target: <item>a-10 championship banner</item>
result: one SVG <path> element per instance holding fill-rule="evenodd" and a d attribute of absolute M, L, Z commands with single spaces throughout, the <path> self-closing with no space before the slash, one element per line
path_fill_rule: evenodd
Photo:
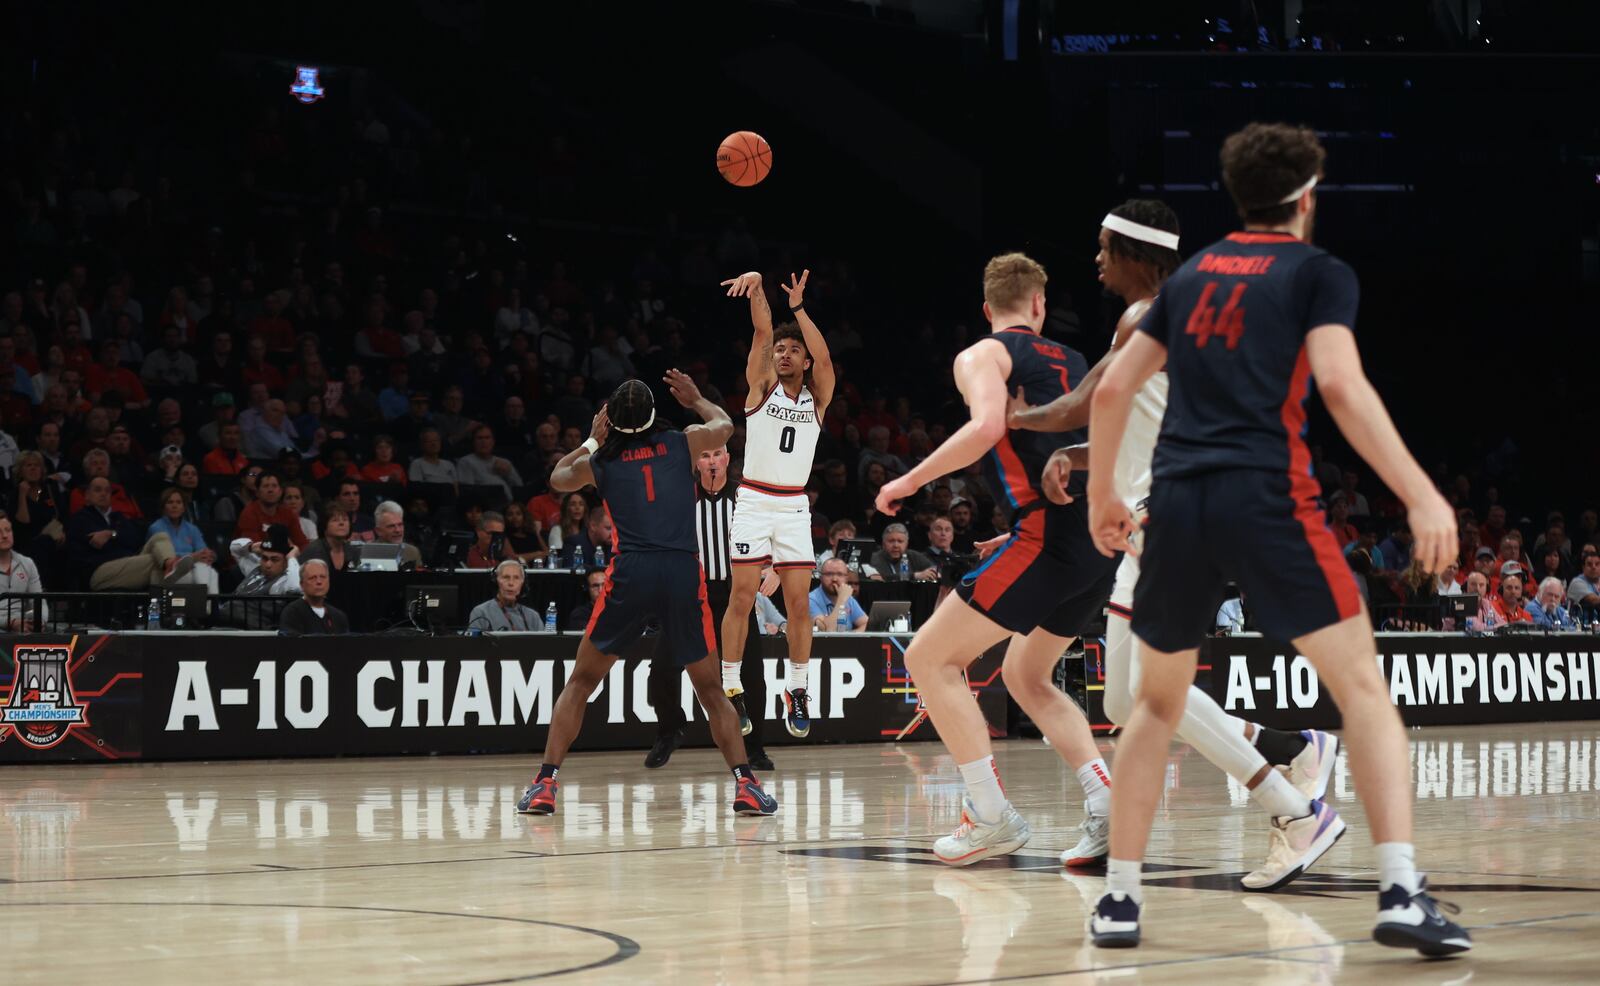
<path fill-rule="evenodd" d="M 370 636 L 286 638 L 271 635 L 126 633 L 64 637 L 10 638 L 0 661 L 0 763 L 75 760 L 327 756 L 351 754 L 534 752 L 542 749 L 553 705 L 572 671 L 577 635 L 512 634 L 472 637 Z M 937 738 L 904 668 L 906 636 L 848 634 L 815 636 L 810 676 L 813 728 L 807 741 L 793 740 L 782 727 L 783 640 L 766 639 L 746 659 L 762 661 L 769 696 L 765 710 L 749 707 L 769 744 L 922 740 Z M 612 668 L 590 701 L 577 749 L 647 748 L 654 740 L 656 716 L 646 697 L 652 639 L 647 637 Z M 1006 727 L 1006 700 L 999 673 L 1002 648 L 976 662 L 970 676 L 987 719 L 1001 731 Z M 710 745 L 709 731 L 686 677 L 680 675 L 682 708 L 691 721 L 686 743 Z"/>
<path fill-rule="evenodd" d="M 1492 636 L 1385 634 L 1378 637 L 1377 667 L 1407 725 L 1439 725 L 1600 719 L 1600 636 L 1573 634 Z M 1201 651 L 1196 682 L 1230 713 L 1277 729 L 1339 728 L 1340 715 L 1307 659 L 1289 647 L 1256 634 L 1210 638 Z M 1109 728 L 1100 699 L 1103 683 L 1100 646 L 1089 646 L 1085 656 L 1090 718 L 1098 730 Z"/>

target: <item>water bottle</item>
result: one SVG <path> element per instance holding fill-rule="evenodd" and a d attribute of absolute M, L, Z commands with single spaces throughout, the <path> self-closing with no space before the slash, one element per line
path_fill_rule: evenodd
<path fill-rule="evenodd" d="M 584 553 L 581 546 L 575 545 L 571 550 L 572 559 L 571 564 L 571 570 L 578 575 L 585 575 L 587 571 Z"/>
<path fill-rule="evenodd" d="M 907 556 L 902 555 L 898 567 L 900 581 L 910 581 L 909 565 Z"/>
<path fill-rule="evenodd" d="M 147 630 L 160 630 L 160 599 L 159 595 L 152 595 L 149 600 L 147 607 Z"/>
<path fill-rule="evenodd" d="M 598 569 L 604 569 L 606 564 L 604 551 L 601 545 L 596 545 L 594 551 L 594 566 Z"/>
<path fill-rule="evenodd" d="M 553 551 L 548 552 L 544 561 L 544 568 L 547 570 L 553 570 L 556 566 L 555 552 Z"/>
<path fill-rule="evenodd" d="M 557 632 L 557 622 L 558 616 L 556 603 L 552 600 L 548 605 L 545 612 L 544 623 L 545 632 L 552 633 Z"/>

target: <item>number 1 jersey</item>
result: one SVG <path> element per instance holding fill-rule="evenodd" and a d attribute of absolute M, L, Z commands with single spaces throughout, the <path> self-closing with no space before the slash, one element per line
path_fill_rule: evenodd
<path fill-rule="evenodd" d="M 693 461 L 684 432 L 673 430 L 661 430 L 649 435 L 627 440 L 616 457 L 603 461 L 590 457 L 590 465 L 599 492 L 612 519 L 614 530 L 614 550 L 618 555 L 639 551 L 685 551 L 693 555 L 698 553 L 695 524 L 696 480 Z"/>
<path fill-rule="evenodd" d="M 1158 480 L 1240 468 L 1308 475 L 1311 462 L 1303 440 L 1306 402 L 1313 384 L 1304 340 L 1311 329 L 1335 323 L 1353 329 L 1360 294 L 1356 276 L 1348 265 L 1324 251 L 1285 233 L 1238 232 L 1199 251 L 1167 280 L 1138 328 L 1167 347 L 1168 404 L 1154 456 L 1153 475 Z"/>

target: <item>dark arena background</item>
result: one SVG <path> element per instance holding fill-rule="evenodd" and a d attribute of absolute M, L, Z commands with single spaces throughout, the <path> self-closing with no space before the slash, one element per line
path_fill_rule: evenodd
<path fill-rule="evenodd" d="M 0 575 L 0 931 L 6 982 L 210 980 L 453 984 L 533 981 L 918 984 L 995 982 L 1560 983 L 1588 981 L 1600 953 L 1600 867 L 1592 854 L 1600 765 L 1600 7 L 1544 0 L 1177 0 L 1097 5 L 1047 0 L 768 0 L 601 4 L 449 0 L 139 4 L 24 1 L 0 19 Z M 922 463 L 969 420 L 952 362 L 986 334 L 982 270 L 993 255 L 1022 250 L 1048 270 L 1043 336 L 1098 363 L 1125 307 L 1097 278 L 1101 217 L 1127 199 L 1162 199 L 1178 215 L 1184 259 L 1241 226 L 1218 164 L 1223 139 L 1255 120 L 1309 126 L 1326 149 L 1313 240 L 1357 272 L 1362 363 L 1406 444 L 1457 515 L 1457 565 L 1437 578 L 1414 563 L 1405 506 L 1312 399 L 1306 433 L 1319 502 L 1373 621 L 1377 666 L 1407 729 L 1418 865 L 1477 947 L 1445 963 L 1379 947 L 1369 925 L 1379 874 L 1346 754 L 1333 758 L 1326 796 L 1351 829 L 1310 871 L 1272 895 L 1239 890 L 1269 841 L 1253 792 L 1180 741 L 1171 746 L 1144 869 L 1146 940 L 1136 951 L 1096 950 L 1083 926 L 1106 886 L 1105 868 L 1061 865 L 1085 818 L 1079 780 L 1008 689 L 998 644 L 966 670 L 1012 802 L 1033 828 L 1026 848 L 961 868 L 941 864 L 933 844 L 961 821 L 966 788 L 907 666 L 907 649 L 992 540 L 1021 522 L 977 465 L 928 480 L 893 518 L 874 507 L 879 489 Z M 718 623 L 730 597 L 728 531 L 703 519 L 745 476 L 751 306 L 720 283 L 754 270 L 774 307 L 796 273 L 837 375 L 809 478 L 815 612 L 791 614 L 781 591 L 762 603 L 744 655 L 749 760 L 780 807 L 771 819 L 734 814 L 737 793 L 688 679 L 661 676 L 655 632 L 624 649 L 591 696 L 552 818 L 520 813 L 596 608 L 614 604 L 612 522 L 595 487 L 563 495 L 550 479 L 617 385 L 642 378 L 673 428 L 696 423 L 663 381 L 675 369 L 734 421 L 727 467 L 696 492 L 707 597 Z M 1308 660 L 1260 629 L 1247 595 L 1200 648 L 1197 683 L 1230 714 L 1276 730 L 1339 730 L 1341 717 Z M 1060 656 L 1053 683 L 1083 709 L 1110 770 L 1118 770 L 1102 617 Z M 787 634 L 819 620 L 809 671 L 810 734 L 786 730 Z M 771 145 L 771 174 L 745 188 L 718 174 L 718 145 L 744 130 Z M 841 629 L 826 569 L 843 561 L 850 597 Z"/>

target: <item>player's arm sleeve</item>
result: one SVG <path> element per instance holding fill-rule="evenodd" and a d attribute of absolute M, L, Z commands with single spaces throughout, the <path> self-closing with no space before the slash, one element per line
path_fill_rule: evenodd
<path fill-rule="evenodd" d="M 1167 303 L 1168 290 L 1162 289 L 1152 300 L 1142 320 L 1136 325 L 1135 330 L 1150 336 L 1164 347 L 1169 346 L 1168 330 Z"/>
<path fill-rule="evenodd" d="M 1307 311 L 1304 326 L 1306 332 L 1325 325 L 1342 325 L 1354 331 L 1359 299 L 1359 284 L 1355 272 L 1348 264 L 1330 255 L 1324 254 L 1308 260 L 1302 272 L 1307 295 Z"/>

